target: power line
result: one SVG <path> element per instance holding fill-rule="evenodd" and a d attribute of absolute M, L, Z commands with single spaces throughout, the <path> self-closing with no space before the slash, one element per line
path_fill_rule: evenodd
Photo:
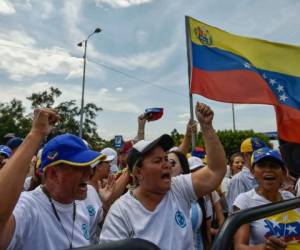
<path fill-rule="evenodd" d="M 145 84 L 159 88 L 166 91 L 171 92 L 174 94 L 181 96 L 188 97 L 187 95 L 181 94 L 181 93 L 165 87 L 159 85 L 143 79 L 137 77 L 119 70 L 114 68 L 111 66 L 106 65 L 102 63 L 91 60 L 88 61 L 91 62 L 97 65 L 114 72 L 122 75 L 126 77 Z M 37 51 L 31 48 L 29 48 L 18 46 L 13 45 L 3 44 L 0 43 L 0 46 L 3 47 L 7 47 L 16 48 L 28 51 L 35 53 L 40 53 L 41 51 Z M 42 51 L 44 53 L 50 55 L 56 55 L 55 53 L 51 52 Z M 79 57 L 74 57 L 77 58 Z"/>
<path fill-rule="evenodd" d="M 167 88 L 161 86 L 139 78 L 129 74 L 116 69 L 110 66 L 105 65 L 102 63 L 97 62 L 88 60 L 91 62 L 107 69 L 125 76 L 128 78 L 141 82 L 142 82 L 149 85 L 162 89 L 166 91 L 171 92 L 177 95 L 187 97 L 189 96 L 185 95 L 184 95 L 178 92 L 171 89 Z"/>

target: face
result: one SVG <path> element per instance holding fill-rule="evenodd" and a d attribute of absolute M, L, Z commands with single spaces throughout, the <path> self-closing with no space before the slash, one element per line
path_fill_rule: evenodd
<path fill-rule="evenodd" d="M 162 148 L 159 146 L 154 148 L 151 152 L 144 157 L 141 167 L 137 167 L 135 176 L 137 177 L 139 183 L 139 187 L 140 187 L 150 192 L 158 194 L 164 194 L 170 190 L 171 184 L 171 167 L 168 162 L 166 154 Z"/>
<path fill-rule="evenodd" d="M 122 169 L 125 168 L 126 168 L 127 164 L 127 153 L 120 153 L 118 156 L 118 164 Z"/>
<path fill-rule="evenodd" d="M 170 164 L 172 168 L 171 169 L 171 176 L 174 177 L 179 175 L 182 174 L 183 171 L 179 160 L 176 154 L 172 153 L 170 153 L 168 154 L 168 158 L 169 164 Z"/>
<path fill-rule="evenodd" d="M 233 176 L 234 175 L 241 171 L 244 164 L 244 160 L 243 157 L 239 156 L 236 156 L 233 160 L 233 162 L 231 166 L 231 171 Z"/>
<path fill-rule="evenodd" d="M 100 162 L 96 167 L 98 172 L 101 179 L 104 178 L 108 178 L 110 171 L 110 166 L 109 162 Z"/>
<path fill-rule="evenodd" d="M 280 188 L 284 178 L 285 174 L 285 173 L 282 167 L 277 161 L 270 159 L 264 159 L 255 164 L 252 170 L 252 172 L 256 179 L 259 185 L 259 189 L 260 189 L 267 192 L 278 192 L 279 188 Z"/>
<path fill-rule="evenodd" d="M 57 189 L 60 190 L 60 195 L 62 200 L 64 200 L 67 204 L 75 200 L 82 200 L 86 198 L 87 194 L 87 184 L 90 178 L 92 172 L 90 166 L 81 167 L 77 167 L 65 165 L 58 166 L 53 166 L 55 174 L 51 174 L 52 178 L 55 178 L 55 184 L 57 185 Z"/>

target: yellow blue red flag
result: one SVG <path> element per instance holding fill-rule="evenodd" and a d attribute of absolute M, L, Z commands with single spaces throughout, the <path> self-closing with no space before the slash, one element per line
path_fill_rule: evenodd
<path fill-rule="evenodd" d="M 224 102 L 239 103 L 269 104 L 275 106 L 278 132 L 280 138 L 286 141 L 300 143 L 300 47 L 240 36 L 232 34 L 194 19 L 186 16 L 187 37 L 191 67 L 190 92 L 202 95 L 210 99 Z"/>

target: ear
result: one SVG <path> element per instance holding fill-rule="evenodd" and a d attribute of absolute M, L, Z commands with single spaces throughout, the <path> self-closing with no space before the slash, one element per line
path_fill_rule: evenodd
<path fill-rule="evenodd" d="M 50 167 L 46 168 L 45 173 L 45 175 L 46 179 L 57 182 L 58 180 L 58 167 L 57 167 L 53 166 L 55 167 Z"/>
<path fill-rule="evenodd" d="M 143 180 L 143 173 L 142 168 L 138 167 L 134 167 L 133 172 L 133 176 L 135 176 L 138 181 L 139 181 Z"/>

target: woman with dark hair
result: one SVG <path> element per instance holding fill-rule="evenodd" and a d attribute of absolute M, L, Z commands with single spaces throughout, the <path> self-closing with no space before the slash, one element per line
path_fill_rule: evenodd
<path fill-rule="evenodd" d="M 142 140 L 136 143 L 133 148 L 129 153 L 127 161 L 129 169 L 137 180 L 139 185 L 133 190 L 130 190 L 116 201 L 111 207 L 109 211 L 103 226 L 100 237 L 100 243 L 115 241 L 130 238 L 139 238 L 147 240 L 155 244 L 163 250 L 172 249 L 193 249 L 194 247 L 192 227 L 190 219 L 190 210 L 192 202 L 196 200 L 215 189 L 220 183 L 225 173 L 226 164 L 225 161 L 225 152 L 212 126 L 213 112 L 208 105 L 197 103 L 195 110 L 197 119 L 200 124 L 208 155 L 211 159 L 209 165 L 191 174 L 179 175 L 173 178 L 171 176 L 171 166 L 167 158 L 167 151 L 173 147 L 173 139 L 168 135 L 163 135 L 155 140 L 151 141 Z"/>
<path fill-rule="evenodd" d="M 296 210 L 292 210 L 264 218 L 241 226 L 235 235 L 234 244 L 236 250 L 248 250 L 253 249 L 262 250 L 266 249 L 271 250 L 296 249 L 300 249 L 299 238 L 300 234 L 297 228 L 299 224 L 299 212 Z M 276 202 L 293 198 L 295 196 L 287 191 L 282 191 L 281 188 L 286 172 L 283 161 L 279 152 L 265 147 L 253 152 L 251 163 L 251 171 L 258 183 L 258 187 L 254 188 L 247 192 L 238 195 L 233 204 L 234 211 L 236 211 Z"/>
<path fill-rule="evenodd" d="M 172 151 L 168 153 L 168 161 L 170 164 L 172 168 L 171 170 L 172 170 L 171 176 L 174 177 L 179 175 L 180 174 L 186 174 L 190 173 L 189 163 L 188 162 L 186 157 L 182 152 L 178 151 Z"/>
<path fill-rule="evenodd" d="M 228 192 L 228 188 L 230 184 L 231 178 L 236 174 L 241 171 L 245 161 L 244 160 L 243 156 L 241 153 L 237 152 L 237 153 L 232 154 L 229 159 L 229 162 L 230 172 L 229 176 L 225 176 L 221 184 L 221 193 L 224 198 L 226 197 Z"/>

